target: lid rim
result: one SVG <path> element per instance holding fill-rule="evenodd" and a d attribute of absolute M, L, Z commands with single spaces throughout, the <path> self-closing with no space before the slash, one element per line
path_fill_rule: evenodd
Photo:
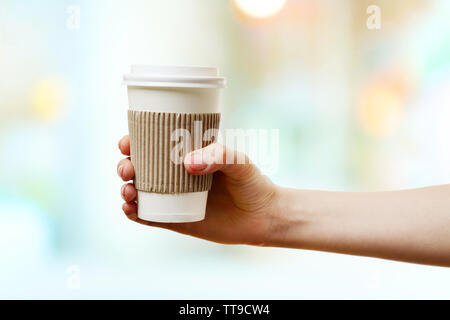
<path fill-rule="evenodd" d="M 154 87 L 189 87 L 218 88 L 224 88 L 226 85 L 226 79 L 223 77 L 179 77 L 157 76 L 151 76 L 133 75 L 129 74 L 123 76 L 123 84 L 129 86 Z"/>
<path fill-rule="evenodd" d="M 218 69 L 214 67 L 202 67 L 180 66 L 166 66 L 144 65 L 136 64 L 131 66 L 131 73 L 123 74 L 123 84 L 129 86 L 152 87 L 184 87 L 193 88 L 197 87 L 202 88 L 224 88 L 226 85 L 226 78 L 218 75 Z"/>
<path fill-rule="evenodd" d="M 123 84 L 129 87 L 148 87 L 159 88 L 163 87 L 170 88 L 202 88 L 219 89 L 227 87 L 225 83 L 221 84 L 194 83 L 190 83 L 168 82 L 150 82 L 128 81 L 124 81 Z"/>

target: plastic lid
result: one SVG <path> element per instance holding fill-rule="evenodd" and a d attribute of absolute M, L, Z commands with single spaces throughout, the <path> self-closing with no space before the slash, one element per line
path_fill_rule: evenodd
<path fill-rule="evenodd" d="M 123 76 L 123 83 L 128 86 L 155 87 L 175 87 L 198 88 L 222 88 L 226 86 L 226 81 L 224 77 L 218 77 L 218 68 L 208 67 L 171 66 L 134 65 L 132 64 L 130 73 Z"/>

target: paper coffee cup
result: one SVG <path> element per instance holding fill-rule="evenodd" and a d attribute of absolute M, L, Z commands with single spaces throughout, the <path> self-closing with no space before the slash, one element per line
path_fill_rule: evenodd
<path fill-rule="evenodd" d="M 225 78 L 219 77 L 217 68 L 132 65 L 131 72 L 123 77 L 124 83 L 127 87 L 129 108 L 128 114 L 131 148 L 131 160 L 135 168 L 135 185 L 138 191 L 138 217 L 146 221 L 179 223 L 200 221 L 204 219 L 207 199 L 213 175 L 195 176 L 188 174 L 179 160 L 187 152 L 204 147 L 213 141 L 201 139 L 209 129 L 218 129 L 220 121 L 219 105 L 221 89 L 225 87 Z M 188 131 L 192 140 L 188 142 L 186 136 L 178 137 Z"/>

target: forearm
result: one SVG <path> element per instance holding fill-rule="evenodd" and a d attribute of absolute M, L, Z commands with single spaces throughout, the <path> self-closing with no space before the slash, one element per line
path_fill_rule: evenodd
<path fill-rule="evenodd" d="M 390 192 L 368 193 L 358 193 L 311 191 L 282 189 L 279 196 L 278 233 L 274 238 L 272 245 L 277 246 L 317 250 L 375 257 L 419 263 L 450 266 L 450 185 L 419 189 Z"/>

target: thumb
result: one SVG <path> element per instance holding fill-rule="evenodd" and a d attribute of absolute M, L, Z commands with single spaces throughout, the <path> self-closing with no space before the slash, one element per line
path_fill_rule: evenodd
<path fill-rule="evenodd" d="M 254 174 L 258 170 L 245 154 L 228 148 L 220 144 L 214 143 L 204 148 L 192 152 L 187 155 L 184 160 L 184 166 L 189 173 L 195 175 L 201 175 L 213 173 L 217 171 L 220 171 L 233 180 L 244 181 Z"/>

